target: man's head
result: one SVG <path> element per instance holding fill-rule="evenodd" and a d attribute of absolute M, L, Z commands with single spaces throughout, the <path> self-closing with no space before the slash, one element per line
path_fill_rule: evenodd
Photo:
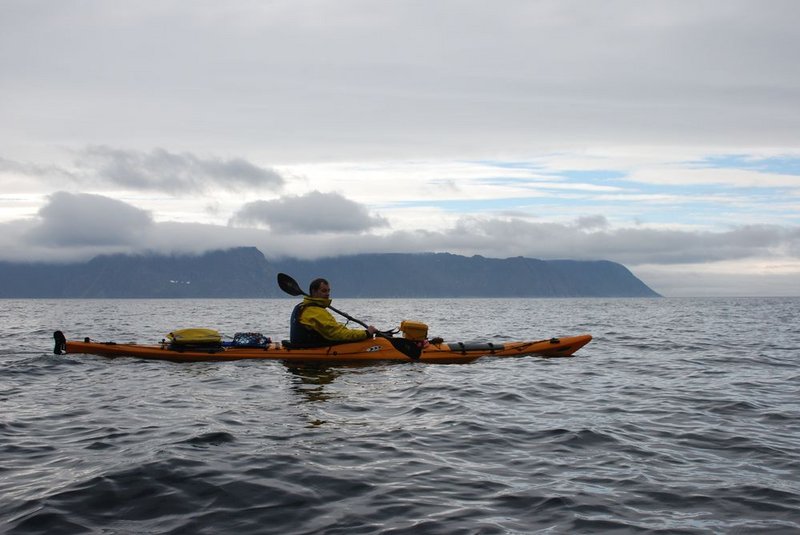
<path fill-rule="evenodd" d="M 323 278 L 318 278 L 313 280 L 310 284 L 309 289 L 309 293 L 311 297 L 318 298 L 330 298 L 330 286 L 327 280 Z"/>

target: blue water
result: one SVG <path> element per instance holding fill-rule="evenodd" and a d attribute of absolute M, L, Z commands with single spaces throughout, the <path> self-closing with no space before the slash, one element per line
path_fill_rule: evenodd
<path fill-rule="evenodd" d="M 667 299 L 335 300 L 336 307 L 385 329 L 408 319 L 428 323 L 431 335 L 454 341 L 537 339 L 588 332 L 596 338 L 570 359 L 486 358 L 464 365 L 386 364 L 354 367 L 290 368 L 276 361 L 179 364 L 52 353 L 51 331 L 61 328 L 69 338 L 154 342 L 176 327 L 213 327 L 230 336 L 239 331 L 259 331 L 275 338 L 285 337 L 292 300 L 0 300 L 0 530 L 10 533 L 392 533 L 800 533 L 800 299 Z"/>

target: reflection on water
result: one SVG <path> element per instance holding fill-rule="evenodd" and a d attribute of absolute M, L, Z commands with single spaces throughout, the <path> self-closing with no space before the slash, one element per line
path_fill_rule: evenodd
<path fill-rule="evenodd" d="M 286 368 L 292 375 L 292 383 L 290 387 L 292 391 L 302 397 L 306 401 L 312 403 L 316 403 L 328 401 L 334 397 L 332 393 L 326 390 L 326 385 L 330 385 L 336 378 L 342 375 L 341 371 L 324 365 L 296 364 L 287 364 Z"/>

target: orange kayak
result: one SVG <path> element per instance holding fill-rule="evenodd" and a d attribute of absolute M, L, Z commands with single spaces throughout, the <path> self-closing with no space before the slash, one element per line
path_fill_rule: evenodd
<path fill-rule="evenodd" d="M 315 348 L 294 348 L 284 342 L 270 342 L 260 347 L 233 347 L 222 344 L 216 347 L 202 348 L 177 348 L 165 342 L 149 345 L 92 341 L 87 338 L 82 341 L 66 340 L 61 332 L 57 330 L 55 354 L 88 354 L 109 357 L 129 357 L 180 362 L 225 361 L 252 359 L 280 360 L 290 362 L 337 364 L 387 361 L 404 362 L 416 361 L 396 349 L 389 339 L 379 338 Z M 435 343 L 424 342 L 419 362 L 442 364 L 468 363 L 482 357 L 519 357 L 532 355 L 546 357 L 564 357 L 573 355 L 576 351 L 591 341 L 590 334 L 541 340 L 498 343 Z"/>

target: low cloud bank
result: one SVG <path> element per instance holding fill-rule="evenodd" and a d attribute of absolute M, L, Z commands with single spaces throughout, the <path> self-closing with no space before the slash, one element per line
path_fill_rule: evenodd
<path fill-rule="evenodd" d="M 198 252 L 237 246 L 256 246 L 269 258 L 293 257 L 308 258 L 375 252 L 445 252 L 503 258 L 517 256 L 546 259 L 611 260 L 626 265 L 652 287 L 664 295 L 738 294 L 790 295 L 800 272 L 800 228 L 771 225 L 748 225 L 722 232 L 699 232 L 645 228 L 612 229 L 601 217 L 576 219 L 573 223 L 533 222 L 513 219 L 463 218 L 446 231 L 396 231 L 381 235 L 366 232 L 388 226 L 384 219 L 341 195 L 315 192 L 304 196 L 246 203 L 234 218 L 239 226 L 155 222 L 150 213 L 122 201 L 99 195 L 59 192 L 50 196 L 35 218 L 0 224 L 1 259 L 12 261 L 76 261 L 107 253 L 174 252 Z"/>

